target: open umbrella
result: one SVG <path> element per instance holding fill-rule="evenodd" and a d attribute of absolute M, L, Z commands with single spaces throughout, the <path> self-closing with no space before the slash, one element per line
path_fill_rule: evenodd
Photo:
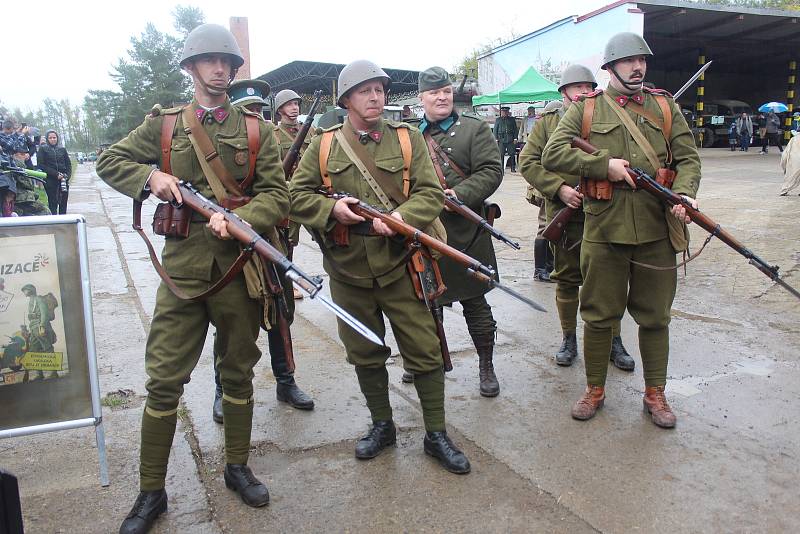
<path fill-rule="evenodd" d="M 757 111 L 763 112 L 767 112 L 772 111 L 776 113 L 780 113 L 788 111 L 788 107 L 784 104 L 779 102 L 768 102 L 759 107 Z"/>

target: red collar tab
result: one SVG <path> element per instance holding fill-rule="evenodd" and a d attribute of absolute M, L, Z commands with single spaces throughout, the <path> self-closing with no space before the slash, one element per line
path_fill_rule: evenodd
<path fill-rule="evenodd" d="M 624 107 L 630 100 L 640 105 L 644 105 L 644 94 L 638 93 L 630 96 L 622 95 L 615 96 L 614 99 L 619 106 Z"/>
<path fill-rule="evenodd" d="M 201 123 L 206 116 L 212 116 L 216 122 L 221 123 L 226 119 L 229 114 L 227 110 L 222 107 L 218 107 L 213 110 L 208 111 L 203 108 L 196 109 L 196 115 L 198 119 Z"/>
<path fill-rule="evenodd" d="M 382 138 L 382 133 L 378 131 L 372 131 L 368 132 L 358 132 L 359 140 L 362 144 L 367 144 L 370 139 L 371 139 L 377 143 L 380 143 Z"/>

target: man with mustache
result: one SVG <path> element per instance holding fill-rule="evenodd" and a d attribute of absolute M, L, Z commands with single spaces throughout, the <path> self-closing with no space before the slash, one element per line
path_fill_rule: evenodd
<path fill-rule="evenodd" d="M 580 291 L 580 310 L 584 325 L 584 351 L 587 385 L 584 393 L 572 408 L 573 419 L 589 420 L 604 403 L 606 377 L 614 329 L 627 309 L 638 325 L 639 345 L 645 382 L 644 408 L 658 427 L 673 428 L 677 420 L 664 395 L 668 364 L 670 312 L 676 289 L 676 253 L 687 248 L 685 223 L 689 220 L 682 205 L 668 209 L 654 195 L 636 190 L 627 168 L 639 167 L 694 205 L 700 178 L 700 159 L 690 130 L 679 108 L 666 91 L 643 87 L 648 57 L 654 55 L 641 35 L 626 32 L 613 36 L 606 45 L 602 68 L 612 77 L 606 91 L 596 91 L 571 104 L 542 153 L 542 163 L 548 171 L 581 176 L 585 220 L 580 261 L 583 285 Z M 583 137 L 598 149 L 592 155 L 570 146 L 574 137 Z"/>
<path fill-rule="evenodd" d="M 468 113 L 459 114 L 454 109 L 452 83 L 448 73 L 440 67 L 432 67 L 420 73 L 418 83 L 420 100 L 424 110 L 424 118 L 410 122 L 416 125 L 423 134 L 439 180 L 446 193 L 456 197 L 485 219 L 487 215 L 484 201 L 496 191 L 503 179 L 499 150 L 487 123 L 475 115 Z M 439 265 L 447 290 L 437 301 L 438 305 L 449 305 L 457 301 L 461 303 L 465 320 L 479 358 L 479 393 L 485 397 L 496 397 L 500 389 L 493 367 L 493 353 L 496 325 L 489 305 L 484 295 L 490 290 L 489 286 L 477 284 L 464 268 L 447 258 L 440 258 Z M 446 229 L 448 244 L 479 260 L 484 265 L 498 266 L 491 236 L 463 217 L 444 208 L 439 217 Z M 413 374 L 405 372 L 403 381 L 413 382 Z"/>
<path fill-rule="evenodd" d="M 173 292 L 164 282 L 159 286 L 145 353 L 148 395 L 142 417 L 140 459 L 140 493 L 120 529 L 120 534 L 146 533 L 167 507 L 165 484 L 169 455 L 176 427 L 180 397 L 201 354 L 210 323 L 216 327 L 215 349 L 223 392 L 224 438 L 225 456 L 224 481 L 248 506 L 259 507 L 269 504 L 268 488 L 256 478 L 248 464 L 253 412 L 253 368 L 262 354 L 257 345 L 260 318 L 263 314 L 262 302 L 253 297 L 243 272 L 229 271 L 242 250 L 237 240 L 232 240 L 223 214 L 215 214 L 207 221 L 187 209 L 188 236 L 166 235 L 162 264 L 176 286 L 190 297 Z M 225 27 L 205 23 L 192 30 L 186 39 L 180 65 L 193 79 L 194 99 L 185 107 L 162 110 L 158 107 L 128 136 L 103 152 L 97 163 L 97 174 L 120 193 L 141 201 L 152 195 L 164 202 L 182 203 L 178 179 L 190 181 L 203 195 L 225 205 L 250 224 L 256 232 L 266 233 L 288 215 L 289 197 L 271 127 L 257 115 L 231 104 L 225 92 L 244 60 L 234 36 Z M 227 279 L 231 281 L 211 296 L 203 294 L 218 282 Z M 212 152 L 200 148 L 206 140 Z M 245 196 L 231 194 L 238 187 Z"/>
<path fill-rule="evenodd" d="M 420 132 L 406 123 L 386 120 L 382 118 L 390 77 L 371 61 L 359 60 L 346 65 L 338 77 L 338 105 L 347 110 L 346 122 L 328 129 L 313 139 L 290 183 L 292 219 L 312 230 L 323 253 L 323 267 L 330 277 L 330 289 L 333 299 L 369 328 L 381 335 L 385 330 L 384 315 L 388 318 L 400 351 L 404 368 L 413 373 L 426 431 L 423 443 L 424 452 L 436 458 L 446 470 L 464 475 L 470 471 L 469 460 L 450 440 L 445 427 L 443 358 L 433 318 L 424 303 L 417 298 L 407 267 L 408 249 L 392 229 L 379 219 L 369 222 L 347 207 L 361 200 L 391 212 L 391 216 L 421 230 L 432 225 L 442 210 L 443 194 Z M 390 348 L 370 343 L 339 319 L 338 332 L 346 350 L 347 361 L 353 365 L 373 423 L 369 433 L 356 444 L 355 456 L 360 459 L 372 459 L 397 440 L 389 397 L 386 362 L 391 353 Z M 346 192 L 353 196 L 336 200 L 318 193 L 321 186 L 329 190 Z"/>

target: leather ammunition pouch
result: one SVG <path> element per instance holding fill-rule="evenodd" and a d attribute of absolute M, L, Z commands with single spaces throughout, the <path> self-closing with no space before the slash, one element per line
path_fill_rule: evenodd
<path fill-rule="evenodd" d="M 447 288 L 443 281 L 437 260 L 433 258 L 427 249 L 417 249 L 412 255 L 406 265 L 409 272 L 416 296 L 419 300 L 427 303 L 431 303 L 445 292 Z"/>
<path fill-rule="evenodd" d="M 658 183 L 666 188 L 671 189 L 674 182 L 677 173 L 673 170 L 668 168 L 659 168 L 657 170 L 655 178 Z"/>
<path fill-rule="evenodd" d="M 156 208 L 153 218 L 152 228 L 154 234 L 167 237 L 180 238 L 185 238 L 189 236 L 190 226 L 193 212 L 190 208 L 182 206 L 176 206 L 171 203 L 160 203 Z"/>
<path fill-rule="evenodd" d="M 224 208 L 231 211 L 248 204 L 253 198 L 249 196 L 231 196 L 221 200 L 218 204 Z"/>

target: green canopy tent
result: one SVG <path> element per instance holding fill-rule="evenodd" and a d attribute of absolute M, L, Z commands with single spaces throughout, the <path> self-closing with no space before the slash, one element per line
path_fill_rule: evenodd
<path fill-rule="evenodd" d="M 558 91 L 558 86 L 545 78 L 530 66 L 527 71 L 514 83 L 497 93 L 473 96 L 472 101 L 472 106 L 507 104 L 561 99 L 561 95 Z"/>

